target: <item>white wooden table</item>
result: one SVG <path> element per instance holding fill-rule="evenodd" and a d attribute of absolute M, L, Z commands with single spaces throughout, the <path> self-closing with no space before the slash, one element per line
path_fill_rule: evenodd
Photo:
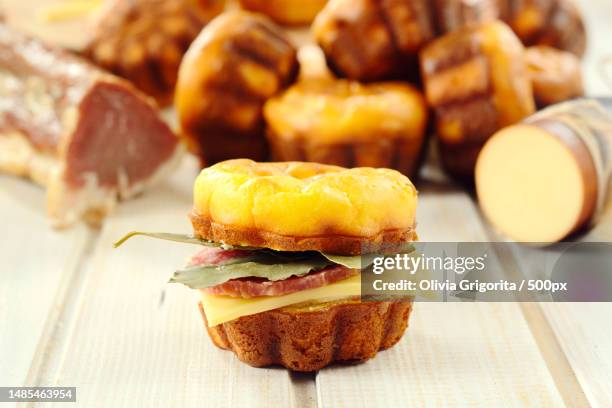
<path fill-rule="evenodd" d="M 165 285 L 170 273 L 193 252 L 194 247 L 151 240 L 134 240 L 121 250 L 112 250 L 112 243 L 125 232 L 137 229 L 190 232 L 187 214 L 191 205 L 191 185 L 197 171 L 193 160 L 186 160 L 171 179 L 138 199 L 123 204 L 97 231 L 83 226 L 60 232 L 49 229 L 45 218 L 43 190 L 23 180 L 0 175 L 0 386 L 76 386 L 78 406 L 89 407 L 226 407 L 337 407 L 460 406 L 609 407 L 612 403 L 612 304 L 417 303 L 407 333 L 397 346 L 358 366 L 333 366 L 314 374 L 295 374 L 279 368 L 255 369 L 239 362 L 233 354 L 213 347 L 205 331 L 192 291 L 177 285 Z M 421 186 L 418 230 L 422 241 L 486 241 L 496 237 L 483 222 L 473 199 L 457 187 L 429 183 Z M 590 94 L 610 94 L 596 66 L 612 40 L 612 3 L 608 0 L 582 0 L 592 40 L 586 60 L 587 86 Z M 612 207 L 607 221 L 591 233 L 590 239 L 612 241 Z M 502 264 L 516 262 L 505 254 L 499 255 Z"/>

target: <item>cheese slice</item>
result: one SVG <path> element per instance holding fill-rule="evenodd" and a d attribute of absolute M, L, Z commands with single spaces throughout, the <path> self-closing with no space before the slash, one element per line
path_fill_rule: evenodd
<path fill-rule="evenodd" d="M 320 301 L 320 302 L 352 297 L 361 296 L 361 275 L 356 275 L 347 279 L 322 287 L 300 291 L 280 296 L 269 296 L 246 299 L 202 293 L 202 303 L 208 323 L 210 327 L 245 316 L 259 313 L 295 304 L 306 302 Z"/>
<path fill-rule="evenodd" d="M 556 242 L 565 238 L 584 222 L 584 210 L 593 202 L 588 185 L 589 177 L 585 177 L 584 167 L 575 151 L 581 144 L 579 139 L 572 150 L 558 135 L 534 125 L 520 124 L 503 129 L 490 138 L 480 153 L 476 167 L 476 188 L 480 206 L 488 220 L 505 235 L 518 242 L 544 243 Z"/>

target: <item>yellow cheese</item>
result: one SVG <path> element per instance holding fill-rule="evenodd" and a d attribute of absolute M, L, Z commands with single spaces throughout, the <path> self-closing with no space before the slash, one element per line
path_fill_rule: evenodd
<path fill-rule="evenodd" d="M 537 126 L 521 124 L 503 129 L 490 139 L 480 153 L 476 167 L 476 187 L 480 206 L 488 220 L 502 233 L 515 241 L 537 243 L 547 243 L 560 241 L 573 231 L 580 222 L 582 209 L 587 201 L 587 189 L 581 166 L 573 151 L 554 134 Z"/>
<path fill-rule="evenodd" d="M 210 327 L 245 316 L 263 312 L 305 302 L 320 301 L 326 301 L 357 296 L 361 296 L 361 280 L 360 275 L 356 275 L 347 279 L 322 287 L 300 291 L 280 296 L 260 297 L 247 299 L 224 296 L 206 294 L 202 292 L 202 303 L 208 323 Z"/>

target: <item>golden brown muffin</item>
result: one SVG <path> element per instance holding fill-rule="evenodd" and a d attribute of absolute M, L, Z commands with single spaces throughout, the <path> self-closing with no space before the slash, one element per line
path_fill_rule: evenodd
<path fill-rule="evenodd" d="M 411 243 L 417 239 L 414 231 L 417 196 L 414 186 L 408 178 L 395 170 L 367 168 L 347 169 L 335 166 L 300 162 L 259 163 L 243 159 L 222 162 L 202 170 L 194 185 L 194 204 L 191 216 L 194 226 L 194 235 L 163 233 L 132 232 L 117 242 L 117 247 L 136 234 L 202 246 L 191 258 L 186 267 L 175 271 L 170 281 L 199 291 L 201 313 L 207 330 L 214 344 L 221 348 L 233 351 L 240 360 L 256 367 L 279 365 L 298 371 L 316 371 L 334 362 L 362 362 L 397 343 L 407 328 L 414 296 L 408 294 L 370 296 L 367 281 L 371 263 L 366 260 L 414 250 Z"/>
<path fill-rule="evenodd" d="M 107 5 L 108 11 L 97 28 L 95 37 L 83 53 L 98 65 L 133 82 L 138 88 L 155 98 L 161 106 L 172 102 L 179 65 L 184 53 L 206 23 L 222 11 L 225 1 L 220 0 L 116 0 Z"/>
<path fill-rule="evenodd" d="M 314 21 L 312 29 L 315 38 L 325 53 L 329 66 L 336 74 L 357 80 L 368 81 L 401 77 L 414 78 L 418 76 L 417 52 L 424 44 L 434 38 L 435 30 L 427 0 L 397 0 L 389 1 L 367 0 L 330 0 Z"/>
<path fill-rule="evenodd" d="M 342 259 L 379 250 L 390 244 L 405 244 L 415 240 L 416 191 L 409 179 L 394 170 L 366 168 L 350 169 L 313 163 L 258 163 L 248 160 L 230 160 L 202 170 L 194 185 L 194 207 L 192 215 L 195 237 L 223 244 L 223 248 L 205 249 L 191 260 L 190 265 L 221 265 L 215 274 L 220 274 L 240 262 L 240 245 L 247 246 L 247 263 L 257 262 L 257 249 L 285 251 L 284 257 L 299 255 L 307 259 L 322 252 L 343 255 Z M 315 371 L 335 362 L 361 362 L 375 356 L 378 351 L 391 347 L 398 342 L 407 327 L 412 305 L 410 297 L 370 301 L 361 298 L 361 270 L 335 264 L 329 268 L 283 280 L 250 279 L 249 288 L 237 292 L 217 287 L 193 285 L 199 279 L 189 270 L 186 285 L 200 291 L 201 298 L 200 309 L 208 332 L 214 344 L 221 348 L 233 351 L 239 359 L 253 366 L 281 365 L 296 371 Z M 308 284 L 311 273 L 329 276 L 317 284 Z M 259 284 L 269 288 L 275 284 L 276 292 L 263 296 L 257 288 Z M 349 273 L 334 280 L 327 274 L 339 268 Z M 207 227 L 212 224 L 223 227 L 218 231 Z M 232 285 L 245 285 L 244 276 L 239 284 L 234 281 Z M 264 268 L 272 268 L 268 260 Z"/>
<path fill-rule="evenodd" d="M 297 74 L 298 67 L 295 49 L 276 25 L 264 16 L 241 11 L 225 12 L 208 25 L 191 45 L 180 67 L 175 99 L 181 134 L 191 151 L 198 155 L 206 165 L 232 158 L 244 157 L 263 160 L 267 157 L 267 145 L 265 140 L 262 107 L 266 100 L 290 84 Z"/>
<path fill-rule="evenodd" d="M 312 29 L 315 38 L 325 53 L 329 66 L 337 75 L 362 81 L 373 81 L 387 79 L 405 79 L 417 81 L 419 77 L 418 56 L 419 50 L 430 41 L 440 35 L 468 26 L 476 25 L 496 19 L 499 13 L 494 0 L 330 0 L 315 20 Z"/>
<path fill-rule="evenodd" d="M 499 9 L 496 0 L 433 0 L 431 3 L 433 7 L 433 13 L 437 27 L 437 34 L 441 35 L 452 32 L 464 27 L 469 26 L 478 25 L 495 20 L 499 17 Z"/>
<path fill-rule="evenodd" d="M 580 60 L 574 54 L 556 49 L 546 46 L 535 46 L 527 48 L 526 55 L 527 64 L 533 87 L 536 102 L 539 107 L 544 107 L 558 103 L 573 98 L 584 96 L 584 90 L 582 76 L 582 71 Z"/>
<path fill-rule="evenodd" d="M 205 312 L 200 302 L 200 310 L 209 334 L 214 344 L 223 349 L 232 350 L 240 360 L 250 365 L 258 367 L 273 365 L 281 365 L 296 371 L 313 371 L 318 370 L 334 362 L 349 363 L 358 363 L 374 357 L 379 350 L 384 350 L 393 346 L 401 339 L 408 325 L 408 320 L 413 307 L 411 301 L 370 302 L 344 301 L 308 307 L 287 307 L 244 317 L 211 327 L 207 324 Z"/>
<path fill-rule="evenodd" d="M 282 251 L 303 251 L 312 250 L 340 254 L 354 255 L 416 240 L 415 226 L 416 189 L 406 177 L 394 170 L 366 168 L 346 169 L 341 167 L 311 163 L 258 163 L 248 160 L 230 160 L 205 169 L 199 174 L 194 186 L 194 206 L 191 216 L 195 235 L 200 238 L 226 244 L 269 248 Z"/>
<path fill-rule="evenodd" d="M 525 60 L 524 49 L 518 38 L 503 22 L 493 22 L 474 28 L 468 27 L 442 37 L 429 44 L 421 53 L 421 65 L 427 100 L 436 113 L 435 123 L 442 161 L 447 171 L 457 178 L 472 181 L 475 162 L 480 148 L 493 133 L 503 127 L 516 123 L 536 111 L 531 83 Z"/>
<path fill-rule="evenodd" d="M 573 0 L 497 0 L 500 11 L 500 17 L 509 24 L 524 44 L 528 46 L 535 45 L 546 45 L 571 52 L 578 56 L 583 56 L 586 46 L 586 31 L 582 16 Z"/>
<path fill-rule="evenodd" d="M 289 25 L 305 25 L 311 23 L 320 10 L 325 6 L 328 0 L 240 0 L 240 4 L 244 9 L 265 14 L 280 24 Z"/>
<path fill-rule="evenodd" d="M 382 167 L 393 168 L 409 176 L 415 176 L 423 148 L 427 118 L 427 110 L 423 96 L 416 88 L 404 83 L 377 83 L 362 85 L 357 82 L 345 80 L 311 80 L 298 83 L 280 95 L 269 100 L 263 109 L 267 125 L 267 135 L 271 148 L 273 159 L 284 161 L 310 161 L 349 167 Z"/>

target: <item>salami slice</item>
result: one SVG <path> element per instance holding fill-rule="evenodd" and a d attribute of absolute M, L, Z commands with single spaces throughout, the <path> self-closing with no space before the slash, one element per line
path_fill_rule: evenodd
<path fill-rule="evenodd" d="M 246 298 L 265 296 L 280 296 L 304 290 L 318 288 L 350 277 L 360 273 L 355 269 L 350 269 L 340 265 L 332 265 L 322 270 L 310 273 L 300 277 L 293 276 L 287 279 L 279 281 L 271 281 L 261 278 L 243 278 L 231 280 L 219 285 L 208 288 L 200 289 L 203 293 L 218 295 Z"/>
<path fill-rule="evenodd" d="M 341 265 L 331 265 L 321 270 L 314 271 L 302 276 L 292 276 L 288 279 L 273 281 L 264 278 L 252 277 L 233 279 L 218 285 L 201 289 L 204 293 L 234 297 L 248 298 L 264 296 L 281 296 L 299 291 L 321 287 L 350 277 L 359 273 L 359 269 L 351 269 Z M 191 258 L 188 266 L 193 266 L 206 264 L 211 265 L 219 265 L 230 262 L 242 257 L 249 257 L 254 251 L 236 250 L 224 250 L 220 248 L 205 248 Z"/>

